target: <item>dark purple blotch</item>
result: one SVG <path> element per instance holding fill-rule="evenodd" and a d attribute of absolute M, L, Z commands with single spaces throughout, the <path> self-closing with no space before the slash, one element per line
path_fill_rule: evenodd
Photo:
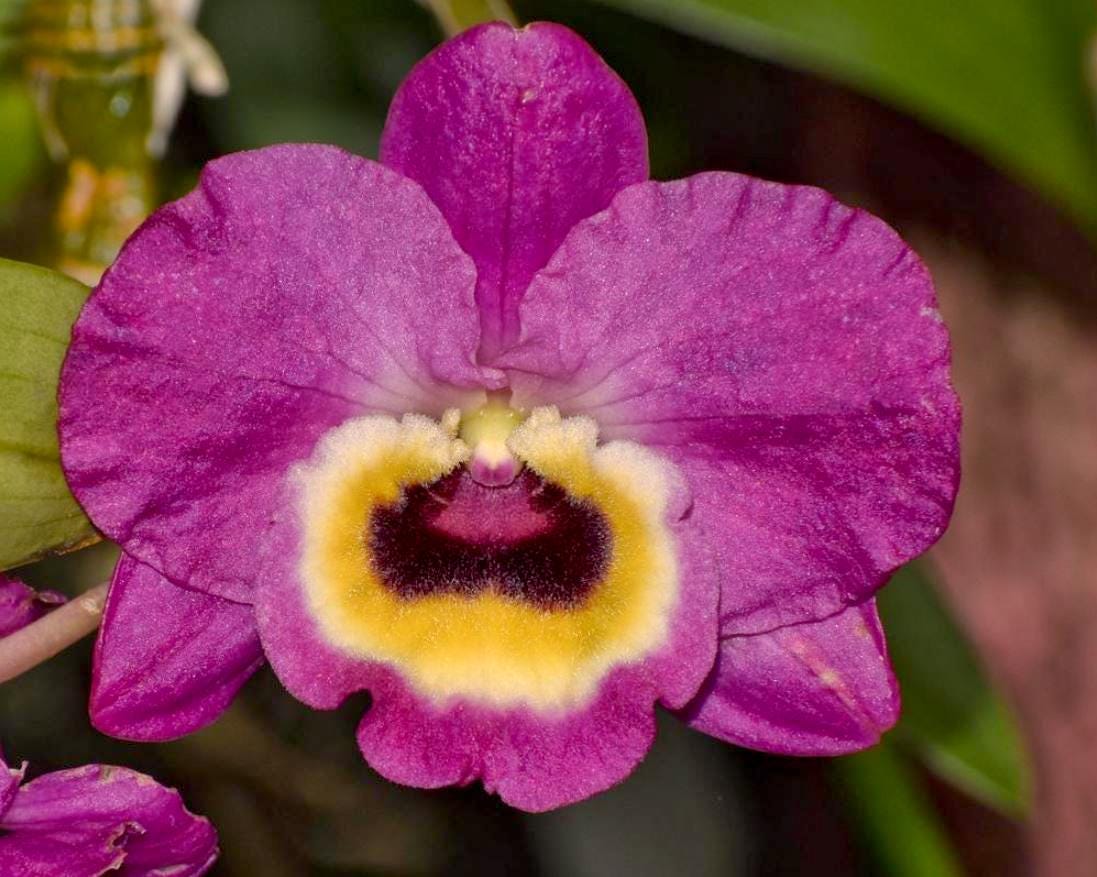
<path fill-rule="evenodd" d="M 573 609 L 580 606 L 607 573 L 612 536 L 605 517 L 592 503 L 569 496 L 563 488 L 526 470 L 510 486 L 490 488 L 476 483 L 463 468 L 431 484 L 408 487 L 394 504 L 374 509 L 367 528 L 372 565 L 384 585 L 407 600 L 442 593 L 474 596 L 490 588 L 501 595 L 522 600 L 546 611 Z"/>

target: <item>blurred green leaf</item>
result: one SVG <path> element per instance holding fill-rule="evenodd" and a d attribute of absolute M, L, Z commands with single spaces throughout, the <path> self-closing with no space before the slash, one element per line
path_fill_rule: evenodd
<path fill-rule="evenodd" d="M 17 44 L 17 35 L 16 30 L 26 4 L 26 0 L 0 0 L 0 63 L 4 62 L 13 54 Z"/>
<path fill-rule="evenodd" d="M 221 153 L 285 142 L 303 141 L 333 143 L 358 154 L 375 155 L 390 98 L 407 71 L 437 43 L 437 32 L 428 12 L 409 0 L 372 0 L 368 3 L 347 3 L 342 0 L 317 0 L 306 5 L 294 0 L 268 0 L 260 5 L 250 0 L 220 0 L 204 4 L 201 30 L 217 48 L 231 76 L 232 86 L 226 98 L 197 104 L 213 139 L 212 150 Z M 262 8 L 264 28 L 240 28 L 240 21 Z M 404 17 L 412 18 L 415 27 L 406 26 Z"/>
<path fill-rule="evenodd" d="M 37 131 L 37 122 L 33 105 L 28 92 L 22 81 L 12 78 L 0 79 L 0 130 L 5 134 L 0 140 L 0 211 L 26 185 L 39 163 L 45 156 Z"/>
<path fill-rule="evenodd" d="M 905 110 L 983 153 L 995 163 L 1043 190 L 1091 231 L 1097 231 L 1097 134 L 1093 92 L 1086 81 L 1087 59 L 1097 27 L 1097 5 L 1090 0 L 924 0 L 896 3 L 873 0 L 600 0 L 661 21 L 673 27 L 743 51 L 830 76 Z"/>
<path fill-rule="evenodd" d="M 96 537 L 92 526 L 70 494 L 60 468 L 56 426 L 58 377 L 73 325 L 89 290 L 77 281 L 44 268 L 0 259 L 0 410 L 4 414 L 0 420 L 0 570 L 20 565 L 44 554 L 78 547 Z"/>
<path fill-rule="evenodd" d="M 1027 801 L 1028 780 L 1022 747 L 1010 714 L 987 682 L 971 650 L 917 567 L 909 566 L 900 571 L 878 597 L 893 663 L 902 689 L 903 711 L 896 738 L 913 746 L 935 772 L 986 803 L 1014 815 L 1024 812 Z"/>
<path fill-rule="evenodd" d="M 961 877 L 963 871 L 929 800 L 899 753 L 886 741 L 865 752 L 836 760 L 834 768 L 860 831 L 881 866 L 881 872 L 894 877 Z"/>

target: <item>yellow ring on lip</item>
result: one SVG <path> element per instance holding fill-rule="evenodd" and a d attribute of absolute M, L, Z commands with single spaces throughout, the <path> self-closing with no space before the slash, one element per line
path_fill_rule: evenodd
<path fill-rule="evenodd" d="M 561 419 L 556 409 L 538 409 L 509 437 L 510 450 L 539 475 L 598 507 L 610 525 L 612 554 L 605 575 L 582 604 L 572 609 L 550 611 L 487 590 L 474 596 L 450 593 L 404 599 L 385 586 L 373 571 L 366 534 L 373 507 L 395 503 L 404 487 L 435 481 L 469 459 L 468 447 L 456 437 L 458 414 L 449 412 L 441 423 L 413 414 L 398 422 L 389 417 L 367 416 L 341 425 L 323 438 L 313 458 L 295 469 L 303 546 L 298 567 L 309 607 L 327 641 L 350 655 L 391 665 L 421 694 L 440 703 L 456 698 L 503 707 L 524 705 L 542 712 L 560 712 L 587 702 L 611 668 L 643 658 L 665 643 L 670 613 L 677 598 L 678 578 L 673 542 L 664 520 L 672 480 L 667 464 L 648 450 L 624 441 L 597 446 L 597 426 L 587 418 Z"/>

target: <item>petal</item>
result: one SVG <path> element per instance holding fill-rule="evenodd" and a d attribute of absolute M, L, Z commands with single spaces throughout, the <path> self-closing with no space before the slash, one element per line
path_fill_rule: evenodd
<path fill-rule="evenodd" d="M 95 650 L 90 708 L 93 725 L 103 733 L 129 740 L 154 741 L 173 739 L 210 724 L 226 709 L 242 685 L 264 663 L 252 607 L 173 585 L 152 568 L 124 554 L 115 571 Z"/>
<path fill-rule="evenodd" d="M 142 875 L 168 873 L 182 877 L 196 877 L 209 870 L 217 856 L 217 835 L 209 821 L 188 811 L 177 791 L 166 788 L 148 776 L 124 768 L 99 765 L 49 773 L 23 786 L 0 825 L 7 834 L 0 838 L 0 865 L 15 863 L 16 868 L 3 873 L 64 874 L 76 877 L 98 875 L 121 859 L 127 874 Z"/>
<path fill-rule="evenodd" d="M 460 702 L 441 708 L 418 697 L 392 670 L 380 664 L 358 660 L 338 652 L 324 640 L 293 587 L 263 587 L 257 606 L 265 645 L 278 677 L 296 697 L 317 708 L 334 708 L 350 693 L 368 689 L 372 705 L 359 726 L 358 742 L 364 756 L 373 768 L 391 781 L 422 788 L 466 785 L 478 780 L 512 806 L 531 811 L 543 811 L 577 801 L 622 781 L 646 754 L 654 737 L 653 694 L 638 674 L 618 671 L 604 684 L 593 704 L 560 719 L 549 719 L 524 710 L 499 711 Z"/>
<path fill-rule="evenodd" d="M 315 707 L 334 708 L 352 691 L 369 690 L 372 705 L 359 726 L 358 743 L 369 765 L 391 781 L 422 788 L 464 785 L 480 780 L 488 792 L 496 792 L 508 804 L 528 811 L 543 811 L 577 801 L 622 781 L 644 757 L 654 738 L 653 694 L 637 674 L 619 670 L 603 685 L 594 703 L 560 718 L 547 718 L 525 710 L 498 711 L 459 702 L 442 709 L 412 693 L 394 671 L 380 664 L 355 660 L 333 650 L 316 631 L 314 623 L 290 592 L 273 593 L 263 635 L 276 672 L 294 695 Z"/>
<path fill-rule="evenodd" d="M 5 874 L 38 876 L 61 875 L 68 877 L 94 877 L 117 872 L 124 864 L 125 850 L 116 844 L 116 839 L 124 834 L 125 826 L 118 826 L 113 829 L 98 832 L 85 839 L 63 841 L 44 833 L 32 832 L 0 836 L 0 872 Z"/>
<path fill-rule="evenodd" d="M 604 208 L 622 187 L 648 178 L 646 131 L 638 106 L 625 84 L 577 34 L 558 25 L 540 23 L 518 30 L 496 22 L 472 29 L 438 47 L 411 72 L 392 101 L 381 145 L 381 161 L 422 184 L 448 220 L 460 244 L 475 261 L 478 272 L 476 299 L 481 309 L 485 362 L 518 335 L 518 304 L 533 274 L 542 268 L 574 223 Z"/>
<path fill-rule="evenodd" d="M 692 521 L 720 551 L 723 582 L 721 609 L 725 634 L 755 632 L 827 616 L 869 597 L 896 567 L 923 551 L 941 534 L 950 514 L 958 477 L 958 403 L 948 378 L 949 346 L 928 275 L 918 259 L 884 222 L 842 206 L 821 190 L 767 183 L 715 172 L 675 183 L 641 183 L 618 195 L 610 209 L 578 225 L 531 286 L 522 308 L 523 342 L 499 361 L 515 383 L 515 405 L 556 403 L 565 411 L 592 414 L 607 437 L 621 437 L 655 446 L 677 463 L 691 483 L 695 503 Z"/>
<path fill-rule="evenodd" d="M 56 592 L 48 591 L 37 592 L 19 580 L 0 573 L 0 637 L 6 636 L 39 619 L 48 611 L 66 601 L 65 596 Z"/>
<path fill-rule="evenodd" d="M 751 748 L 791 755 L 835 755 L 863 749 L 876 743 L 899 716 L 899 692 L 887 658 L 886 645 L 873 600 L 819 622 L 796 625 L 761 634 L 724 638 L 714 673 L 699 696 L 684 715 L 691 726 L 726 741 Z"/>
<path fill-rule="evenodd" d="M 635 676 L 627 671 L 616 671 L 603 686 L 595 700 L 581 711 L 552 718 L 521 711 L 500 713 L 481 707 L 459 703 L 443 709 L 423 701 L 407 689 L 395 674 L 378 669 L 370 685 L 376 703 L 361 721 L 357 741 L 370 765 L 389 780 L 417 787 L 432 788 L 481 780 L 486 791 L 497 793 L 506 804 L 531 812 L 541 812 L 579 801 L 623 781 L 646 754 L 655 738 L 655 717 L 650 701 L 635 695 Z"/>
<path fill-rule="evenodd" d="M 17 769 L 9 768 L 0 752 L 0 820 L 11 804 L 22 781 L 25 770 L 25 765 Z"/>
<path fill-rule="evenodd" d="M 471 363 L 478 339 L 473 265 L 457 246 L 444 220 L 417 185 L 381 166 L 330 147 L 295 145 L 232 155 L 207 165 L 198 190 L 155 213 L 132 238 L 90 298 L 76 324 L 60 387 L 62 459 L 71 488 L 100 529 L 132 554 L 179 583 L 242 602 L 250 598 L 255 550 L 266 526 L 274 481 L 332 425 L 367 410 L 442 410 L 490 379 Z"/>
<path fill-rule="evenodd" d="M 692 698 L 713 663 L 717 636 L 717 587 L 712 566 L 693 541 L 688 528 L 679 530 L 682 596 L 664 649 L 639 662 L 618 667 L 601 682 L 593 699 L 575 711 L 547 715 L 523 708 L 497 709 L 456 699 L 441 706 L 411 690 L 397 672 L 382 663 L 363 660 L 340 650 L 326 640 L 306 605 L 296 569 L 300 548 L 296 525 L 289 517 L 279 524 L 266 548 L 256 611 L 265 652 L 280 680 L 299 699 L 316 708 L 333 709 L 352 693 L 367 689 L 372 703 L 359 728 L 359 744 L 367 761 L 390 780 L 428 789 L 477 781 L 515 807 L 538 812 L 576 801 L 622 781 L 645 755 L 654 736 L 654 703 L 680 708 Z"/>

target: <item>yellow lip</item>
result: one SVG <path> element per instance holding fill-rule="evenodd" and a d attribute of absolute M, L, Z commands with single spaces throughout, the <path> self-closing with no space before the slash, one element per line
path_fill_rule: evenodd
<path fill-rule="evenodd" d="M 299 570 L 310 608 L 327 640 L 355 657 L 389 663 L 421 694 L 440 703 L 459 698 L 500 707 L 524 706 L 543 712 L 564 712 L 587 701 L 611 668 L 641 659 L 664 643 L 669 615 L 677 598 L 677 566 L 672 538 L 664 522 L 670 480 L 666 464 L 648 450 L 621 441 L 598 447 L 596 425 L 586 418 L 561 419 L 555 409 L 538 409 L 508 433 L 508 449 L 540 476 L 559 485 L 571 495 L 596 505 L 610 526 L 612 555 L 601 580 L 579 607 L 549 610 L 487 590 L 473 595 L 449 593 L 403 598 L 381 582 L 372 563 L 367 533 L 372 508 L 396 502 L 408 485 L 431 483 L 470 460 L 466 430 L 459 439 L 451 416 L 440 424 L 417 415 L 404 418 L 367 417 L 340 426 L 325 439 L 314 458 L 296 470 L 303 541 Z"/>

